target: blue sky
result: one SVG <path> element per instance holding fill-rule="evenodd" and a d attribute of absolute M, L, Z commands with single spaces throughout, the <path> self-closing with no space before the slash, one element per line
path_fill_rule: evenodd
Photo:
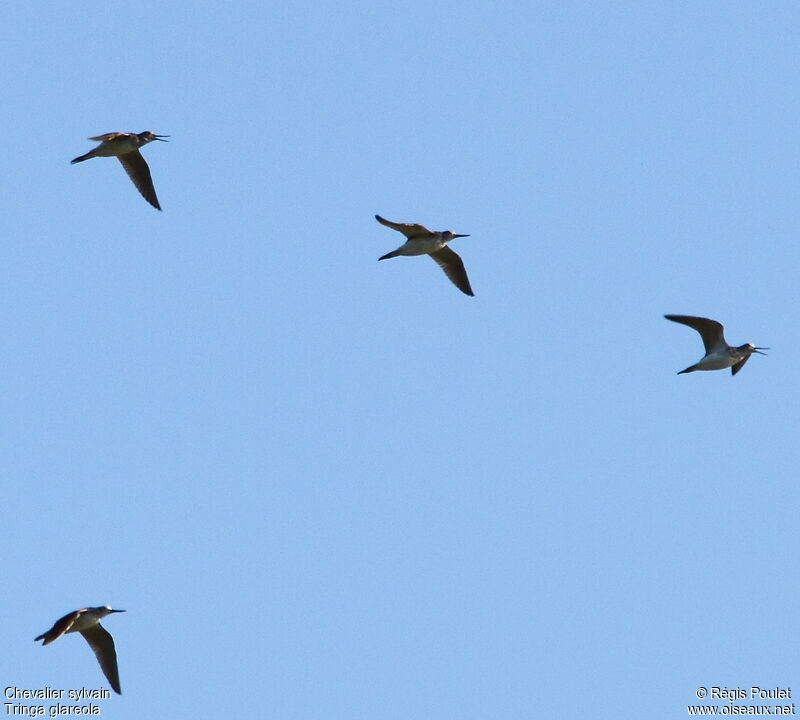
<path fill-rule="evenodd" d="M 13 3 L 4 12 L 0 64 L 4 95 L 6 184 L 0 202 L 5 227 L 0 282 L 3 519 L 0 530 L 5 582 L 0 679 L 19 688 L 107 687 L 88 647 L 73 635 L 43 649 L 31 640 L 71 609 L 105 603 L 128 610 L 104 623 L 117 642 L 123 695 L 102 702 L 103 716 L 353 718 L 683 717 L 698 686 L 798 686 L 797 631 L 798 385 L 792 363 L 798 357 L 799 9 L 795 3 L 647 2 L 171 3 Z M 427 257 L 376 262 L 402 239 L 373 219 L 373 214 L 471 235 L 455 241 L 477 296 L 463 296 Z M 144 149 L 164 213 L 149 208 L 112 158 L 70 166 L 100 132 L 145 130 L 172 135 Z M 663 319 L 664 312 L 708 316 L 725 323 L 727 340 L 771 347 L 733 379 L 728 372 L 675 375 L 703 355 L 698 334 Z"/>

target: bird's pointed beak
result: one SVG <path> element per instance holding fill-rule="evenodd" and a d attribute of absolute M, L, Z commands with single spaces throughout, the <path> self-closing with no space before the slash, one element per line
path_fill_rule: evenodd
<path fill-rule="evenodd" d="M 172 136 L 166 135 L 155 135 L 155 139 L 160 141 L 169 142 L 166 140 L 163 139 Z"/>
<path fill-rule="evenodd" d="M 117 609 L 113 609 L 112 608 L 111 613 L 117 613 L 126 612 L 126 610 Z"/>
<path fill-rule="evenodd" d="M 765 350 L 769 350 L 771 348 L 763 347 L 755 347 L 753 351 L 754 352 L 759 354 L 766 355 L 766 353 L 761 351 Z"/>
<path fill-rule="evenodd" d="M 468 234 L 454 234 L 454 238 L 467 237 L 471 236 Z"/>

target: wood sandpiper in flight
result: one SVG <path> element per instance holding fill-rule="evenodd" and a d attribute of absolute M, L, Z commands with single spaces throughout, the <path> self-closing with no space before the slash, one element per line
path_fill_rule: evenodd
<path fill-rule="evenodd" d="M 100 625 L 100 620 L 110 614 L 126 611 L 113 609 L 107 606 L 80 609 L 70 613 L 56 621 L 52 628 L 34 639 L 43 641 L 43 646 L 54 641 L 66 633 L 80 632 L 94 652 L 102 670 L 109 683 L 116 693 L 121 694 L 116 652 L 112 636 Z"/>
<path fill-rule="evenodd" d="M 459 256 L 446 245 L 455 238 L 470 236 L 457 234 L 449 230 L 437 232 L 431 231 L 419 224 L 391 222 L 375 214 L 376 221 L 384 225 L 400 232 L 406 236 L 407 240 L 401 247 L 380 257 L 379 260 L 402 256 L 428 255 L 441 267 L 452 282 L 464 293 L 470 296 L 474 296 L 463 262 Z"/>
<path fill-rule="evenodd" d="M 142 196 L 156 209 L 161 210 L 153 184 L 151 175 L 148 165 L 139 151 L 140 147 L 155 140 L 167 142 L 164 138 L 169 136 L 156 134 L 150 131 L 146 131 L 138 134 L 118 132 L 110 133 L 88 138 L 101 144 L 89 152 L 72 160 L 71 164 L 79 163 L 94 157 L 117 157 L 128 175 Z"/>
<path fill-rule="evenodd" d="M 716 321 L 707 318 L 691 316 L 673 315 L 668 315 L 663 316 L 669 320 L 686 325 L 696 330 L 701 336 L 705 347 L 706 355 L 697 363 L 679 372 L 681 374 L 701 370 L 716 370 L 730 367 L 732 375 L 736 375 L 753 353 L 765 355 L 762 351 L 770 348 L 757 347 L 750 343 L 735 347 L 728 345 L 723 334 L 723 325 Z"/>

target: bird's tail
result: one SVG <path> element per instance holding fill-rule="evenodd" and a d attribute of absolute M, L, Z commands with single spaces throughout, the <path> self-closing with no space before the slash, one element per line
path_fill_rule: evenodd
<path fill-rule="evenodd" d="M 383 260 L 395 257 L 400 255 L 401 254 L 397 251 L 393 251 L 391 252 L 386 254 L 380 257 L 378 260 Z"/>
<path fill-rule="evenodd" d="M 698 368 L 696 364 L 695 364 L 677 373 L 678 374 L 683 374 L 692 372 L 697 370 Z"/>
<path fill-rule="evenodd" d="M 94 157 L 93 151 L 91 151 L 81 156 L 77 157 L 71 161 L 71 164 L 75 164 L 81 162 L 82 162 L 91 158 Z"/>

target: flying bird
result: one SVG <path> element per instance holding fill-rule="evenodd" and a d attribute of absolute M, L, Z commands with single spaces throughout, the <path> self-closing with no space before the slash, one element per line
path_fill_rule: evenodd
<path fill-rule="evenodd" d="M 170 136 L 164 135 L 158 135 L 150 131 L 146 131 L 138 134 L 132 133 L 115 132 L 88 138 L 101 144 L 89 152 L 72 160 L 71 165 L 96 157 L 117 157 L 128 175 L 142 196 L 156 209 L 162 210 L 156 195 L 148 165 L 139 151 L 140 147 L 155 140 L 167 142 L 163 139 Z"/>
<path fill-rule="evenodd" d="M 728 345 L 723 334 L 723 325 L 716 321 L 701 317 L 668 314 L 663 317 L 669 320 L 686 325 L 694 329 L 700 334 L 704 344 L 706 354 L 699 362 L 677 373 L 682 374 L 700 370 L 716 370 L 730 367 L 732 375 L 736 375 L 753 353 L 765 355 L 762 351 L 770 348 L 757 347 L 750 343 L 735 347 Z"/>
<path fill-rule="evenodd" d="M 406 236 L 407 241 L 397 249 L 380 257 L 379 261 L 399 256 L 429 255 L 442 269 L 451 281 L 464 293 L 470 296 L 474 296 L 463 262 L 459 256 L 446 245 L 455 238 L 464 237 L 469 237 L 469 235 L 456 234 L 449 230 L 443 231 L 431 231 L 419 224 L 391 222 L 375 214 L 376 221 L 384 225 L 400 232 Z"/>
<path fill-rule="evenodd" d="M 35 638 L 35 641 L 43 640 L 42 646 L 47 645 L 67 633 L 78 632 L 84 637 L 93 651 L 107 680 L 116 693 L 121 694 L 116 652 L 112 636 L 100 624 L 100 620 L 110 614 L 126 611 L 113 609 L 107 606 L 80 609 L 70 613 L 57 620 L 51 629 Z"/>

